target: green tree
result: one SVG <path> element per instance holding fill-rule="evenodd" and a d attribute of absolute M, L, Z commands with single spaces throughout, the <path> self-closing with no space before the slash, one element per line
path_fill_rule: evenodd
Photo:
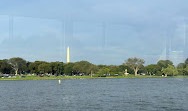
<path fill-rule="evenodd" d="M 29 65 L 33 62 L 27 62 L 26 65 L 26 73 L 30 73 L 31 72 L 29 68 Z"/>
<path fill-rule="evenodd" d="M 50 65 L 53 76 L 55 74 L 59 74 L 57 75 L 62 74 L 63 74 L 64 68 L 64 63 L 62 62 L 51 62 Z"/>
<path fill-rule="evenodd" d="M 151 75 L 156 74 L 157 74 L 158 71 L 160 71 L 160 67 L 156 64 L 153 64 L 145 66 L 146 70 L 147 70 L 147 74 Z"/>
<path fill-rule="evenodd" d="M 187 71 L 184 69 L 178 69 L 178 74 L 181 75 L 186 75 Z"/>
<path fill-rule="evenodd" d="M 12 66 L 9 64 L 7 59 L 3 59 L 5 60 L 0 60 L 0 75 L 1 73 L 6 74 L 11 74 L 9 73 L 13 72 Z"/>
<path fill-rule="evenodd" d="M 187 65 L 185 69 L 184 67 L 184 72 L 185 70 L 184 74 L 187 75 L 188 75 L 188 67 Z"/>
<path fill-rule="evenodd" d="M 74 74 L 74 70 L 73 69 L 74 63 L 66 63 L 68 64 L 64 64 L 64 71 L 65 75 L 67 75 L 72 76 L 70 75 Z"/>
<path fill-rule="evenodd" d="M 114 75 L 115 74 L 119 74 L 119 66 L 114 65 L 110 65 L 109 67 L 110 71 L 109 73 Z"/>
<path fill-rule="evenodd" d="M 157 65 L 161 68 L 159 69 L 166 68 L 170 65 L 173 65 L 173 62 L 169 60 L 159 60 L 157 63 Z"/>
<path fill-rule="evenodd" d="M 61 74 L 61 76 L 64 72 L 64 63 L 62 62 L 58 62 L 57 66 L 56 64 L 57 70 L 57 74 Z"/>
<path fill-rule="evenodd" d="M 170 65 L 166 68 L 162 68 L 162 72 L 168 75 L 172 75 L 173 76 L 177 74 L 178 74 L 178 72 L 177 68 L 176 68 L 172 65 Z"/>
<path fill-rule="evenodd" d="M 188 57 L 185 61 L 185 64 L 188 65 Z"/>
<path fill-rule="evenodd" d="M 105 73 L 106 75 L 110 73 L 110 69 L 108 68 L 102 68 L 100 69 L 99 69 L 97 73 L 101 76 L 103 76 Z"/>
<path fill-rule="evenodd" d="M 18 75 L 18 70 L 20 73 L 24 73 L 22 72 L 26 71 L 26 66 L 27 68 L 26 64 L 26 60 L 23 59 L 19 57 L 16 57 L 9 59 L 9 62 L 14 70 L 15 70 L 15 75 Z"/>
<path fill-rule="evenodd" d="M 186 64 L 184 63 L 179 63 L 177 66 L 179 76 L 180 75 L 185 75 L 186 74 L 185 67 L 186 69 Z"/>
<path fill-rule="evenodd" d="M 93 64 L 90 66 L 90 69 L 92 74 L 97 72 L 97 66 Z"/>
<path fill-rule="evenodd" d="M 134 70 L 135 76 L 137 76 L 137 73 L 142 66 L 145 62 L 143 59 L 138 58 L 134 57 L 136 58 L 128 58 L 125 62 L 126 65 L 130 67 Z"/>
<path fill-rule="evenodd" d="M 178 69 L 182 69 L 186 68 L 186 64 L 184 63 L 179 63 L 177 66 Z"/>
<path fill-rule="evenodd" d="M 144 65 L 141 65 L 141 66 L 138 72 L 139 74 L 143 73 L 147 73 L 147 71 Z"/>
<path fill-rule="evenodd" d="M 28 67 L 29 67 L 30 73 L 34 73 L 39 74 L 40 72 L 38 69 L 39 65 L 43 63 L 47 63 L 43 61 L 36 61 L 32 63 L 30 63 Z"/>
<path fill-rule="evenodd" d="M 110 71 L 108 72 L 113 75 L 115 74 L 119 74 L 119 66 L 113 65 L 109 65 L 108 67 Z"/>
<path fill-rule="evenodd" d="M 38 71 L 42 74 L 48 73 L 48 74 L 52 72 L 50 65 L 50 63 L 43 63 L 38 66 Z"/>
<path fill-rule="evenodd" d="M 87 61 L 78 61 L 80 62 L 76 62 L 73 67 L 73 69 L 78 75 L 79 73 L 90 74 L 92 70 L 94 73 L 96 70 L 96 66 L 91 63 Z"/>
<path fill-rule="evenodd" d="M 120 73 L 122 73 L 123 74 L 126 68 L 128 70 L 126 71 L 130 74 L 133 74 L 134 72 L 130 67 L 124 64 L 122 65 L 120 65 L 119 68 Z"/>
<path fill-rule="evenodd" d="M 108 68 L 108 66 L 106 65 L 99 64 L 101 65 L 97 65 L 97 69 Z"/>

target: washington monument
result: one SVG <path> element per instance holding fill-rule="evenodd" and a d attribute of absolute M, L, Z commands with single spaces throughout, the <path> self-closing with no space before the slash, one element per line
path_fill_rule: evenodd
<path fill-rule="evenodd" d="M 68 45 L 67 50 L 67 63 L 71 62 L 70 61 L 70 50 Z"/>

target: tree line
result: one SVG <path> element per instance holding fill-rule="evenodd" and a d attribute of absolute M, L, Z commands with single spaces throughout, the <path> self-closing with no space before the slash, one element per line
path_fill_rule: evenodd
<path fill-rule="evenodd" d="M 135 58 L 129 58 L 121 65 L 96 65 L 91 63 L 87 61 L 81 61 L 69 63 L 58 62 L 51 62 L 39 61 L 31 62 L 27 61 L 22 58 L 18 57 L 14 57 L 14 58 L 0 60 L 0 74 L 10 74 L 14 75 L 25 74 L 33 74 L 38 75 L 42 74 L 47 75 L 51 74 L 52 75 L 70 75 L 68 76 L 77 75 L 86 75 L 97 74 L 102 76 L 103 75 L 122 75 L 126 72 L 125 71 L 126 68 L 129 74 L 133 74 L 136 76 L 139 74 L 153 75 L 157 75 L 160 76 L 164 74 L 172 76 L 179 75 L 188 75 L 188 58 L 186 59 L 184 63 L 179 63 L 176 67 L 174 66 L 172 61 L 168 60 L 159 60 L 156 64 L 152 64 L 145 66 L 144 65 L 145 61 L 142 59 L 134 57 Z"/>

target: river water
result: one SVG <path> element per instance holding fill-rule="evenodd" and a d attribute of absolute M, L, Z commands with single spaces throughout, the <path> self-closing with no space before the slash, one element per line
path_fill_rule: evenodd
<path fill-rule="evenodd" d="M 38 80 L 16 81 L 0 81 L 0 111 L 188 111 L 188 78 L 130 78 L 126 79 L 82 79 L 62 80 L 61 84 L 58 83 L 58 80 Z"/>

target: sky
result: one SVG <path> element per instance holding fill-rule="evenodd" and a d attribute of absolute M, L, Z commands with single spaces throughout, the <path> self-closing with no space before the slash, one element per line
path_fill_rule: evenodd
<path fill-rule="evenodd" d="M 52 61 L 61 61 L 66 62 L 66 48 L 70 45 L 70 54 L 71 62 L 86 60 L 95 64 L 107 64 L 120 65 L 128 58 L 133 57 L 137 57 L 145 60 L 145 65 L 150 64 L 156 64 L 158 60 L 171 59 L 175 65 L 185 60 L 188 56 L 187 50 L 188 42 L 188 32 L 187 22 L 188 13 L 187 0 L 32 0 L 28 1 L 22 0 L 0 0 L 0 59 L 8 59 L 12 57 L 21 57 L 29 61 L 39 60 L 51 62 Z"/>

